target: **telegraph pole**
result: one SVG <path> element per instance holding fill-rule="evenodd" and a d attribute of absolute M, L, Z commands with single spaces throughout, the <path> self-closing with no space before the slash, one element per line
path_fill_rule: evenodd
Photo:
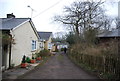
<path fill-rule="evenodd" d="M 30 8 L 32 7 L 28 5 L 27 7 L 31 9 L 31 20 L 32 18 L 32 17 L 34 9 L 32 8 Z"/>

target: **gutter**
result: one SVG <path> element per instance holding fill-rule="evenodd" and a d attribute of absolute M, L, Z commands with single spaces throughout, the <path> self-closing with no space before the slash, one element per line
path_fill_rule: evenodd
<path fill-rule="evenodd" d="M 38 39 L 40 39 L 40 37 L 36 29 L 34 24 L 33 23 L 31 19 L 29 20 L 31 21 L 29 21 L 33 30 L 35 33 Z"/>

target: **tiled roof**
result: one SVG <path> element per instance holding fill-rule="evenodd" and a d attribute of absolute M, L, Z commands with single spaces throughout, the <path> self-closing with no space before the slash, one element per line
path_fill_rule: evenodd
<path fill-rule="evenodd" d="M 52 32 L 38 32 L 39 35 L 41 39 L 48 40 L 49 38 L 52 34 Z"/>
<path fill-rule="evenodd" d="M 9 30 L 14 28 L 27 21 L 31 19 L 29 18 L 0 18 L 0 19 L 2 22 L 2 27 L 0 27 L 0 30 Z"/>

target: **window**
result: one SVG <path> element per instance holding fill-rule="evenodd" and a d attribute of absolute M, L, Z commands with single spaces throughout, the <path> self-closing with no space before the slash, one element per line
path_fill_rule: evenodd
<path fill-rule="evenodd" d="M 36 50 L 36 41 L 34 40 L 32 40 L 32 51 Z"/>
<path fill-rule="evenodd" d="M 43 44 L 41 42 L 39 47 L 42 48 L 43 48 Z"/>
<path fill-rule="evenodd" d="M 39 45 L 40 49 L 42 47 L 40 42 Z"/>
<path fill-rule="evenodd" d="M 50 42 L 48 45 L 48 49 L 52 49 L 52 44 Z"/>

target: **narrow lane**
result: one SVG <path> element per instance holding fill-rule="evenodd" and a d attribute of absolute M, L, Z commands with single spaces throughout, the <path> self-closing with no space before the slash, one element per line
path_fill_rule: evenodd
<path fill-rule="evenodd" d="M 48 61 L 49 62 L 47 62 L 42 66 L 37 67 L 37 68 L 23 77 L 21 78 L 26 79 L 98 79 L 97 77 L 89 74 L 78 67 L 70 61 L 66 55 L 62 55 L 58 54 L 56 55 L 51 57 Z"/>

